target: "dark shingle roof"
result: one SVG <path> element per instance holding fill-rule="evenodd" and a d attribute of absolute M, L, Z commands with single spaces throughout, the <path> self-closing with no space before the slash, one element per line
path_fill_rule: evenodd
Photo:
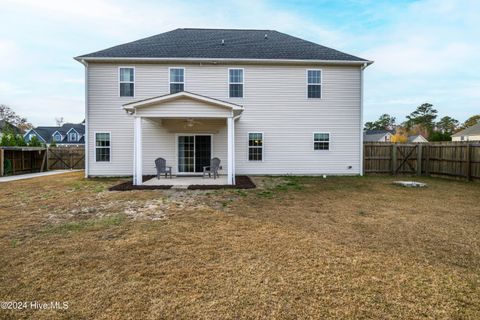
<path fill-rule="evenodd" d="M 57 126 L 40 126 L 33 129 L 38 135 L 40 135 L 44 142 L 48 143 L 52 142 L 52 136 L 57 130 L 63 137 L 62 141 L 57 142 L 57 144 L 66 143 L 73 143 L 69 142 L 66 135 L 69 130 L 73 128 L 77 131 L 82 138 L 77 142 L 73 142 L 76 144 L 80 144 L 84 143 L 83 135 L 85 134 L 85 126 L 82 124 L 64 123 L 61 127 Z"/>
<path fill-rule="evenodd" d="M 81 56 L 76 58 L 90 58 L 94 57 L 107 58 L 206 58 L 231 59 L 261 59 L 326 60 L 367 62 L 367 60 L 298 38 L 273 30 L 249 30 L 227 29 L 188 29 L 178 29 L 92 53 Z"/>

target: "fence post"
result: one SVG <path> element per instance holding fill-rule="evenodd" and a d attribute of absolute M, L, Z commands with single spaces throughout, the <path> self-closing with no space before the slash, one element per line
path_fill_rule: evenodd
<path fill-rule="evenodd" d="M 4 176 L 4 149 L 1 149 L 0 147 L 0 176 Z"/>
<path fill-rule="evenodd" d="M 467 149 L 466 159 L 466 163 L 467 167 L 466 174 L 467 181 L 470 181 L 471 179 L 471 145 L 469 142 L 466 147 Z"/>
<path fill-rule="evenodd" d="M 430 146 L 431 145 L 427 144 L 425 149 L 425 175 L 429 176 L 430 157 Z"/>
<path fill-rule="evenodd" d="M 46 171 L 49 171 L 50 169 L 50 163 L 49 165 L 50 157 L 50 148 L 48 145 L 46 148 Z"/>
<path fill-rule="evenodd" d="M 420 176 L 422 175 L 422 146 L 423 145 L 419 144 L 417 146 L 417 175 Z"/>
<path fill-rule="evenodd" d="M 392 153 L 391 157 L 392 165 L 392 175 L 394 175 L 396 174 L 397 166 L 397 147 L 395 143 L 393 144 L 392 145 Z"/>

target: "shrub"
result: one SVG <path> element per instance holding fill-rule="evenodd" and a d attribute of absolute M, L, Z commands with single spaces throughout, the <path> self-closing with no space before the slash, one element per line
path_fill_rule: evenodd
<path fill-rule="evenodd" d="M 42 145 L 42 144 L 39 139 L 35 136 L 33 136 L 30 140 L 28 144 L 29 146 L 34 147 L 41 147 Z"/>

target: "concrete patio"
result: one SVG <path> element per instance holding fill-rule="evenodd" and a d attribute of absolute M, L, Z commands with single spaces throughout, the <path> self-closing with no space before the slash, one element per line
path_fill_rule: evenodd
<path fill-rule="evenodd" d="M 201 176 L 172 176 L 172 178 L 166 178 L 163 176 L 159 179 L 153 178 L 144 182 L 143 181 L 143 185 L 153 186 L 162 185 L 184 186 L 195 185 L 227 185 L 228 183 L 227 176 L 221 176 L 215 179 L 206 177 L 204 178 Z"/>

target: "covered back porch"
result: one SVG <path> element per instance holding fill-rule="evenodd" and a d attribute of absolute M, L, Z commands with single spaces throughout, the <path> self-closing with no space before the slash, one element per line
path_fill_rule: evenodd
<path fill-rule="evenodd" d="M 135 102 L 124 105 L 125 110 L 134 118 L 134 126 L 133 185 L 187 185 L 191 184 L 204 185 L 230 185 L 235 183 L 235 138 L 235 121 L 238 120 L 243 110 L 242 106 L 223 101 L 187 92 L 174 93 Z M 165 178 L 164 173 L 160 178 L 142 182 L 142 176 L 156 174 L 155 161 L 158 157 L 166 160 L 166 165 L 171 168 L 173 178 Z M 216 179 L 202 177 L 203 167 L 210 165 L 210 160 L 215 157 L 220 158 L 220 176 Z"/>

